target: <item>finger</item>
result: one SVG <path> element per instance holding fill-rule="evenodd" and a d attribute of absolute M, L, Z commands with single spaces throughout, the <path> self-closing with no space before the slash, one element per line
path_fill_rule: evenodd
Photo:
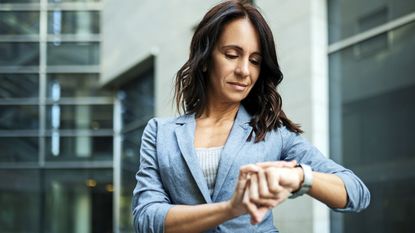
<path fill-rule="evenodd" d="M 279 200 L 280 199 L 261 199 L 256 203 L 255 203 L 259 209 L 261 208 L 265 208 L 267 209 L 275 207 Z"/>
<path fill-rule="evenodd" d="M 251 217 L 251 224 L 256 224 L 260 222 L 265 214 L 267 210 L 267 207 L 260 207 L 251 201 L 251 196 L 250 187 L 252 183 L 252 179 L 251 181 L 250 179 L 245 190 L 243 201 L 244 204 L 247 210 Z"/>
<path fill-rule="evenodd" d="M 252 174 L 249 185 L 249 194 L 250 198 L 249 201 L 256 205 L 258 207 L 265 206 L 267 207 L 272 205 L 272 200 L 270 199 L 264 198 L 260 196 L 259 189 L 259 183 L 258 174 Z M 268 192 L 268 195 L 272 197 L 275 196 Z M 266 179 L 264 174 L 265 185 L 266 187 Z"/>
<path fill-rule="evenodd" d="M 261 169 L 255 164 L 246 164 L 248 165 L 241 166 L 240 169 L 240 174 L 242 173 L 246 174 L 247 173 L 255 173 L 259 171 L 257 170 Z"/>
<path fill-rule="evenodd" d="M 250 182 L 248 188 L 249 186 L 249 193 L 250 201 L 256 204 L 259 200 L 259 194 L 258 189 L 259 191 L 258 182 L 258 175 L 256 174 L 251 174 L 251 177 Z"/>
<path fill-rule="evenodd" d="M 264 169 L 271 167 L 295 167 L 297 164 L 298 163 L 294 160 L 290 161 L 270 161 L 257 163 L 256 165 Z"/>
<path fill-rule="evenodd" d="M 242 166 L 240 169 L 238 181 L 236 190 L 239 192 L 243 192 L 246 186 L 246 182 L 250 179 L 250 173 L 259 171 L 258 170 L 258 166 L 257 166 L 253 164 L 247 164 L 249 165 Z"/>
<path fill-rule="evenodd" d="M 264 218 L 266 214 L 269 210 L 271 208 L 265 207 L 261 207 L 258 209 L 258 213 L 255 220 L 255 224 L 260 223 Z"/>
<path fill-rule="evenodd" d="M 263 169 L 260 169 L 257 174 L 258 174 L 259 188 L 259 194 L 260 198 L 264 199 L 265 198 L 271 198 L 273 197 L 272 193 L 270 193 L 268 186 L 269 185 L 268 182 L 265 172 Z"/>
<path fill-rule="evenodd" d="M 244 194 L 243 199 L 243 203 L 244 205 L 251 217 L 251 223 L 254 224 L 255 224 L 258 213 L 258 209 L 256 205 L 250 201 L 250 197 L 249 188 L 246 188 Z M 248 187 L 250 184 L 250 180 L 248 183 Z"/>
<path fill-rule="evenodd" d="M 279 185 L 280 180 L 279 179 L 279 173 L 274 169 L 270 168 L 265 170 L 265 173 L 268 185 L 269 192 L 275 197 L 277 195 L 282 191 L 283 191 L 283 187 Z"/>
<path fill-rule="evenodd" d="M 244 204 L 247 211 L 250 215 L 251 219 L 251 224 L 257 224 L 262 221 L 262 220 L 267 212 L 271 207 L 265 206 L 259 206 L 255 204 L 250 201 L 250 194 L 249 190 L 251 190 L 247 187 L 244 194 L 243 200 L 243 204 Z M 272 205 L 277 205 L 276 201 L 273 202 Z M 250 184 L 250 180 L 247 185 L 249 186 Z"/>

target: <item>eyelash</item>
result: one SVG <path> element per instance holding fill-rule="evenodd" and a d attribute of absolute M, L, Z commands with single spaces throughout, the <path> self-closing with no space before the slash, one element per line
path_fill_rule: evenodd
<path fill-rule="evenodd" d="M 235 59 L 239 56 L 237 55 L 229 54 L 225 54 L 226 57 L 230 59 Z"/>
<path fill-rule="evenodd" d="M 260 65 L 260 61 L 254 60 L 250 60 L 251 63 L 255 65 Z"/>
<path fill-rule="evenodd" d="M 225 57 L 229 59 L 235 59 L 239 56 L 237 55 L 229 54 L 225 54 Z M 250 59 L 250 62 L 254 65 L 260 65 L 260 61 L 254 60 L 255 59 Z"/>

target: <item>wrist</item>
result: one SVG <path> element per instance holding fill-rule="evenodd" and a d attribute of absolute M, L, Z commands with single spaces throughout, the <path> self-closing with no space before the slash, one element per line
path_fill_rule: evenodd
<path fill-rule="evenodd" d="M 226 215 L 229 216 L 232 218 L 238 217 L 239 216 L 245 213 L 238 208 L 233 206 L 232 201 L 233 200 L 229 200 L 229 201 L 224 202 L 224 212 L 228 214 Z"/>
<path fill-rule="evenodd" d="M 302 167 L 300 167 L 298 166 L 294 168 L 298 177 L 299 182 L 297 184 L 293 189 L 292 193 L 296 192 L 300 190 L 304 182 L 304 172 Z"/>
<path fill-rule="evenodd" d="M 295 198 L 304 194 L 308 192 L 311 188 L 313 180 L 313 176 L 311 167 L 307 165 L 303 164 L 299 164 L 296 168 L 300 168 L 302 170 L 302 174 L 301 176 L 299 172 L 300 178 L 301 183 L 300 181 L 299 189 L 291 193 L 293 194 L 288 198 Z"/>

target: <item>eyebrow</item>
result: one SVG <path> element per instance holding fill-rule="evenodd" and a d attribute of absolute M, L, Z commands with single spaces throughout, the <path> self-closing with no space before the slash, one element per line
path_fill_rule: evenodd
<path fill-rule="evenodd" d="M 243 48 L 237 45 L 229 44 L 231 45 L 226 45 L 221 47 L 222 50 L 231 48 L 234 49 L 241 51 L 244 51 Z M 260 52 L 256 51 L 251 54 L 253 54 L 257 55 L 262 56 Z"/>

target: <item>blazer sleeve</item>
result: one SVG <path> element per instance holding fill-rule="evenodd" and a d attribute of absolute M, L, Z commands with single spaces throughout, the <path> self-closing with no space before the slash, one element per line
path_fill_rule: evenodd
<path fill-rule="evenodd" d="M 345 185 L 348 197 L 348 201 L 345 208 L 333 208 L 334 211 L 341 212 L 359 212 L 368 207 L 370 200 L 370 192 L 366 186 L 351 170 L 347 169 L 324 156 L 319 150 L 299 135 L 290 131 L 283 126 L 280 130 L 283 145 L 282 148 L 282 155 L 281 159 L 289 161 L 291 160 L 295 160 L 299 163 L 307 164 L 312 167 L 313 171 L 325 173 L 334 174 L 341 178 Z"/>
<path fill-rule="evenodd" d="M 169 196 L 165 190 L 161 178 L 157 158 L 157 150 L 156 146 L 157 134 L 157 123 L 155 119 L 151 119 L 145 128 L 143 133 L 140 151 L 140 161 L 139 170 L 136 175 L 137 184 L 133 192 L 133 199 L 132 203 L 134 227 L 136 233 L 164 233 L 164 222 L 168 211 L 172 206 Z"/>

